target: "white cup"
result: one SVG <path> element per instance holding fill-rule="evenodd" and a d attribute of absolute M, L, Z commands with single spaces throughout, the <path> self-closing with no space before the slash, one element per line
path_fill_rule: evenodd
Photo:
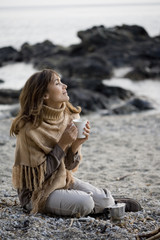
<path fill-rule="evenodd" d="M 75 125 L 78 129 L 78 136 L 76 137 L 81 138 L 85 138 L 87 137 L 83 134 L 85 126 L 87 122 L 87 120 L 78 119 L 74 119 L 73 121 Z"/>

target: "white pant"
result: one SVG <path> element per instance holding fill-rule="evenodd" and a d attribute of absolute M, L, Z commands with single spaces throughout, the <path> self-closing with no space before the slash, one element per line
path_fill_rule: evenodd
<path fill-rule="evenodd" d="M 114 200 L 110 192 L 106 188 L 105 190 L 97 188 L 90 184 L 81 180 L 74 178 L 74 182 L 70 188 L 71 189 L 65 190 L 64 189 L 56 190 L 51 193 L 46 202 L 46 207 L 45 205 L 46 212 L 53 214 L 65 216 L 77 216 L 75 215 L 83 216 L 87 215 L 91 213 L 102 213 L 104 209 L 105 208 L 114 204 Z"/>

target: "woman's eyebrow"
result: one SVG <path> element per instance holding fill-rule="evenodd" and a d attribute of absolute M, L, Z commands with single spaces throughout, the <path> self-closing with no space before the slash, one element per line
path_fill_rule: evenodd
<path fill-rule="evenodd" d="M 55 82 L 61 80 L 58 78 L 56 78 L 51 81 Z"/>

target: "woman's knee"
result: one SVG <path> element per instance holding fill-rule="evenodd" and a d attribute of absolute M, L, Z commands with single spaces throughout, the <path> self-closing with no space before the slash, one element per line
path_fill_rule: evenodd
<path fill-rule="evenodd" d="M 83 216 L 90 214 L 93 211 L 94 207 L 94 203 L 93 199 L 91 195 L 81 191 L 76 191 L 58 190 L 51 193 L 51 194 L 48 199 L 47 199 L 45 208 L 47 212 L 58 215 L 70 216 L 74 216 L 78 215 Z"/>
<path fill-rule="evenodd" d="M 77 204 L 77 214 L 79 214 L 81 216 L 85 216 L 91 213 L 91 211 L 92 213 L 95 206 L 94 199 L 93 201 L 92 195 L 91 197 L 88 193 L 87 195 L 86 193 L 85 200 L 83 199 L 79 199 L 79 202 Z"/>

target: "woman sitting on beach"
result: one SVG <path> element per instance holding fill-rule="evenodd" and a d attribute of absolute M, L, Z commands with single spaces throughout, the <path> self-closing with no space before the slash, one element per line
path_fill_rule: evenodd
<path fill-rule="evenodd" d="M 85 138 L 77 139 L 77 128 L 73 123 L 73 119 L 79 118 L 80 108 L 73 107 L 69 101 L 69 97 L 67 93 L 67 86 L 61 82 L 60 76 L 54 71 L 49 69 L 45 69 L 32 75 L 25 84 L 20 96 L 20 109 L 19 113 L 13 122 L 11 128 L 11 135 L 16 135 L 17 139 L 15 157 L 12 176 L 13 180 L 13 186 L 17 189 L 20 202 L 23 208 L 34 213 L 40 212 L 66 216 L 83 216 L 95 213 L 101 213 L 109 206 L 114 205 L 114 199 L 108 189 L 100 189 L 95 187 L 88 183 L 74 177 L 72 173 L 77 170 L 79 164 L 81 159 L 81 145 L 88 140 L 90 129 L 90 125 L 87 121 L 84 131 Z M 126 202 L 126 209 L 129 211 L 136 211 L 140 210 L 140 205 L 132 199 L 120 199 L 121 202 Z"/>

